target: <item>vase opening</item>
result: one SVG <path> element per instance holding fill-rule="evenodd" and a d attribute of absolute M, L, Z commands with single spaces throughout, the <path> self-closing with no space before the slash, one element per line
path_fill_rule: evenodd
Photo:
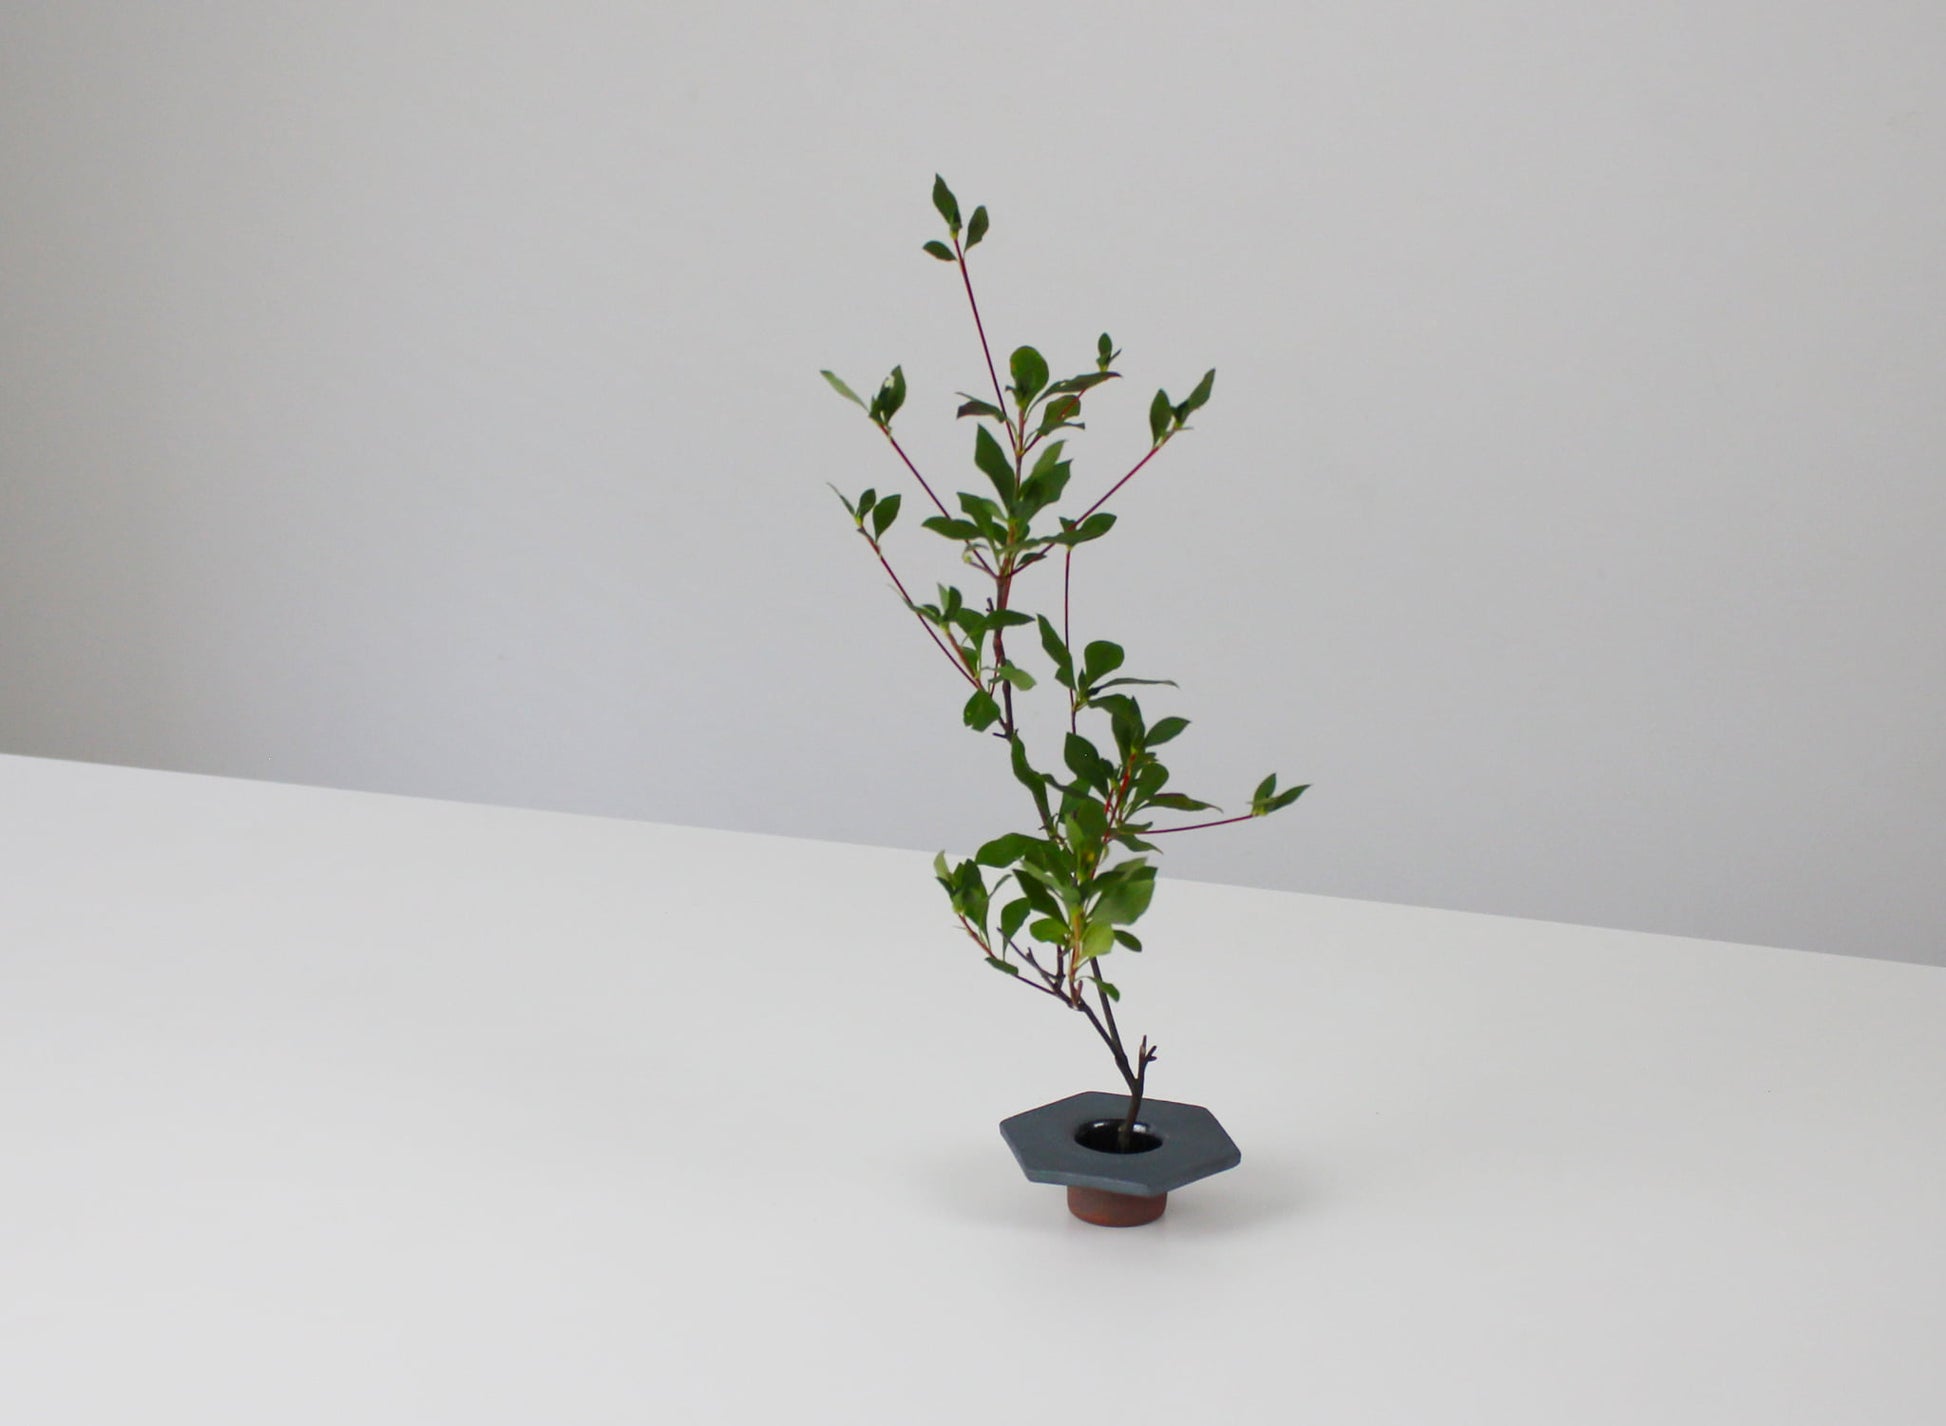
<path fill-rule="evenodd" d="M 1122 1119 L 1106 1119 L 1090 1122 L 1077 1130 L 1074 1137 L 1077 1143 L 1091 1150 L 1113 1154 L 1149 1152 L 1161 1146 L 1162 1140 L 1145 1124 L 1139 1122 L 1134 1126 L 1127 1149 L 1121 1147 L 1119 1136 Z"/>

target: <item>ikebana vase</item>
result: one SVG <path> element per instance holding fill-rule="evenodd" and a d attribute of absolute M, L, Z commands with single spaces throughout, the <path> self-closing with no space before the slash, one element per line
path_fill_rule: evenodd
<path fill-rule="evenodd" d="M 1240 1164 L 1240 1150 L 1212 1113 L 1202 1106 L 1145 1098 L 1128 1150 L 1117 1149 L 1118 1130 L 1129 1109 L 1127 1095 L 1104 1092 L 1085 1092 L 1006 1118 L 999 1128 L 1028 1181 L 1066 1186 L 1069 1211 L 1090 1224 L 1114 1227 L 1138 1226 L 1161 1218 L 1169 1192 Z"/>

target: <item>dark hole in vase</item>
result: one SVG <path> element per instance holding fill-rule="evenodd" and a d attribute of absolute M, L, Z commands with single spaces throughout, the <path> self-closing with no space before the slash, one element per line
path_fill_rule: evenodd
<path fill-rule="evenodd" d="M 1076 1143 L 1092 1150 L 1109 1153 L 1144 1153 L 1160 1147 L 1162 1140 L 1145 1125 L 1138 1122 L 1131 1134 L 1128 1148 L 1122 1149 L 1119 1144 L 1120 1118 L 1092 1122 L 1081 1127 L 1075 1134 Z"/>

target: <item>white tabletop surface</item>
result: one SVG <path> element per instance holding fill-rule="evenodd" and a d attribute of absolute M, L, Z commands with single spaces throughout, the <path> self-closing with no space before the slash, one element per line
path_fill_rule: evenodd
<path fill-rule="evenodd" d="M 0 762 L 0 1422 L 71 1423 L 1016 1423 L 1906 1423 L 1946 1422 L 1946 970 L 1163 880 L 1140 960 L 1119 966 L 1126 1023 L 1160 1042 L 1153 1092 L 1211 1106 L 1243 1147 L 1241 1168 L 1179 1192 L 1152 1228 L 1098 1230 L 1067 1217 L 1060 1190 L 1025 1183 L 994 1128 L 1006 1114 L 1116 1079 L 1085 1024 L 987 970 L 951 929 L 924 854 L 8 757 Z"/>

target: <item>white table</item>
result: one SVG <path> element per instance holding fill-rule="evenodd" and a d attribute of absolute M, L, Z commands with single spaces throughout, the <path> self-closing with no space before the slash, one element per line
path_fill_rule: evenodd
<path fill-rule="evenodd" d="M 1152 1092 L 1213 1107 L 1243 1147 L 1243 1167 L 1180 1192 L 1153 1228 L 1104 1231 L 1067 1218 L 1059 1190 L 1026 1184 L 994 1129 L 1004 1114 L 1116 1079 L 1085 1025 L 988 971 L 950 929 L 923 854 L 16 758 L 0 762 L 0 1422 L 291 1426 L 301 1423 L 1212 1423 L 1926 1423 L 1946 1420 L 1946 970 L 1166 880 L 1144 933 L 1151 949 L 1121 971 L 1126 1021 L 1163 1045 Z"/>

